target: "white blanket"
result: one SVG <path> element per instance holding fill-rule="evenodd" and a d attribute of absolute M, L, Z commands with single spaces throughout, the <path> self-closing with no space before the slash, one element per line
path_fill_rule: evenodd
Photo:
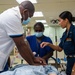
<path fill-rule="evenodd" d="M 8 71 L 1 73 L 0 74 L 1 75 L 58 75 L 59 73 L 56 68 L 50 65 L 44 66 L 38 66 L 24 65 L 19 65 L 15 67 L 10 71 Z"/>

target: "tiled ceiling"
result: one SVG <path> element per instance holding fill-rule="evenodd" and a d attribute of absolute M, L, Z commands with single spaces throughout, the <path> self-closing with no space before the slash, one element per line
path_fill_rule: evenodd
<path fill-rule="evenodd" d="M 40 11 L 43 12 L 44 17 L 34 17 L 32 18 L 30 23 L 29 26 L 33 26 L 36 22 L 35 20 L 46 20 L 49 27 L 50 26 L 58 26 L 58 24 L 52 24 L 50 21 L 53 19 L 57 19 L 59 15 L 62 11 L 68 10 L 68 11 L 72 12 L 73 16 L 75 16 L 75 0 L 37 0 L 37 2 L 38 3 L 34 4 L 36 11 Z M 9 8 L 15 6 L 19 4 L 15 1 L 17 0 L 0 0 L 0 13 Z"/>

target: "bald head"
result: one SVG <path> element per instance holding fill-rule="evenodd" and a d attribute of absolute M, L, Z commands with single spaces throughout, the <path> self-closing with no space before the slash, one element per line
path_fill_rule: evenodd
<path fill-rule="evenodd" d="M 30 12 L 34 12 L 35 10 L 34 5 L 29 1 L 23 1 L 20 5 L 24 7 L 24 9 L 28 9 Z"/>

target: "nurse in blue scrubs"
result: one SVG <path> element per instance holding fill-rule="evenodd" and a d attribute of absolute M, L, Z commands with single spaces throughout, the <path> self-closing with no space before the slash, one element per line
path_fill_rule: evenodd
<path fill-rule="evenodd" d="M 63 34 L 61 38 L 61 41 L 60 43 L 59 46 L 56 46 L 48 42 L 44 42 L 41 44 L 41 46 L 43 48 L 47 46 L 50 46 L 53 49 L 58 51 L 61 52 L 62 50 L 64 50 L 64 52 L 66 55 L 67 56 L 67 69 L 66 69 L 66 73 L 67 75 L 71 75 L 71 72 L 75 72 L 75 68 L 73 68 L 73 66 L 75 62 L 75 26 L 72 24 L 72 21 L 75 21 L 75 17 L 72 16 L 71 12 L 68 11 L 65 11 L 63 12 L 59 15 L 59 24 L 62 28 L 66 28 L 65 32 Z M 73 69 L 72 68 L 73 68 Z"/>
<path fill-rule="evenodd" d="M 48 42 L 52 43 L 52 40 L 48 37 L 43 34 L 45 28 L 44 27 L 43 23 L 39 22 L 37 22 L 34 26 L 34 35 L 28 36 L 26 38 L 29 43 L 30 46 L 33 53 L 36 57 L 42 57 L 46 62 L 48 65 L 48 60 L 53 54 L 54 49 L 53 51 L 53 49 L 47 46 L 43 48 L 40 47 L 40 44 L 43 42 Z"/>

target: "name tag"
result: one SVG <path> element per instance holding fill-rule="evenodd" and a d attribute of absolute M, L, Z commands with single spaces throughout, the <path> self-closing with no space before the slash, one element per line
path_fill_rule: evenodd
<path fill-rule="evenodd" d="M 70 38 L 66 38 L 66 41 L 72 41 L 72 39 Z"/>

